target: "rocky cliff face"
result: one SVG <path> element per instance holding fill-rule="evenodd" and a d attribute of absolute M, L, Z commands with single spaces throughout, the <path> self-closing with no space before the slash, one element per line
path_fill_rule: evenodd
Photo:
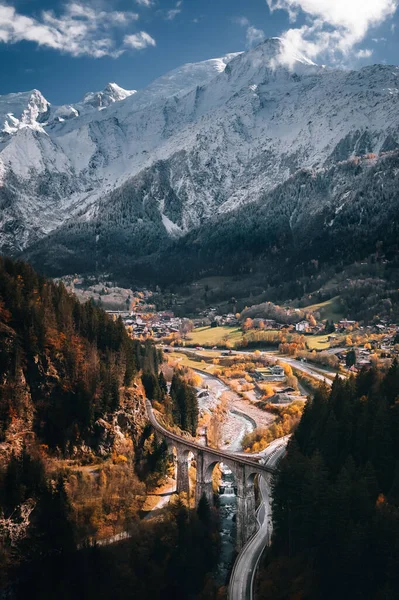
<path fill-rule="evenodd" d="M 141 385 L 134 383 L 133 387 L 121 389 L 121 398 L 120 405 L 116 411 L 107 414 L 95 421 L 91 437 L 70 447 L 70 459 L 89 460 L 95 455 L 105 457 L 113 455 L 124 455 L 135 456 L 137 451 L 142 452 L 142 436 L 148 421 L 144 393 Z M 29 386 L 21 369 L 14 385 L 14 398 L 18 410 L 13 410 L 9 418 L 7 427 L 1 431 L 0 448 L 0 467 L 8 463 L 12 455 L 19 456 L 25 446 L 31 447 L 37 445 L 40 441 L 36 435 L 34 425 L 36 410 Z M 49 362 L 44 375 L 49 383 L 47 387 L 51 388 L 51 381 L 57 381 L 58 373 L 54 366 Z M 11 390 L 2 387 L 9 394 Z"/>
<path fill-rule="evenodd" d="M 96 421 L 94 425 L 94 432 L 96 440 L 95 450 L 98 455 L 105 456 L 110 456 L 113 452 L 118 455 L 130 453 L 141 446 L 141 439 L 145 428 L 148 422 L 144 395 L 142 390 L 135 384 L 134 388 L 124 390 L 121 401 L 121 405 L 119 409 L 105 418 L 101 418 Z M 77 452 L 81 453 L 82 449 L 77 448 Z"/>

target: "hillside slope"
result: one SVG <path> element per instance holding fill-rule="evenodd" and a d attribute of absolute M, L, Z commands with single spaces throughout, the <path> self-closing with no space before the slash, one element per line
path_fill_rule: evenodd
<path fill-rule="evenodd" d="M 330 391 L 325 387 L 318 390 L 312 400 L 308 402 L 299 425 L 289 445 L 287 455 L 281 462 L 273 496 L 273 544 L 260 571 L 258 597 L 305 597 L 311 600 L 357 597 L 372 600 L 397 597 L 399 592 L 399 550 L 397 542 L 399 534 L 399 456 L 397 440 L 399 419 L 397 398 L 399 391 L 399 366 L 395 361 L 387 373 L 365 369 L 356 377 L 346 381 L 336 378 Z"/>
<path fill-rule="evenodd" d="M 64 455 L 80 455 L 91 451 L 112 452 L 112 436 L 107 440 L 107 426 L 104 430 L 104 418 L 112 417 L 130 403 L 129 414 L 131 433 L 137 442 L 145 425 L 145 408 L 128 388 L 134 377 L 144 365 L 150 370 L 157 370 L 158 353 L 152 345 L 142 346 L 129 338 L 121 321 L 113 322 L 106 313 L 91 303 L 81 304 L 60 285 L 55 284 L 37 275 L 29 265 L 0 258 L 0 461 L 6 460 L 12 452 L 19 453 L 26 441 L 45 444 L 51 451 Z M 133 407 L 141 418 L 135 423 Z"/>

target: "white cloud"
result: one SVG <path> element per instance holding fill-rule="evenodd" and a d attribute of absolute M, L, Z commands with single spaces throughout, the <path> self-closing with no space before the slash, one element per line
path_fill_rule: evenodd
<path fill-rule="evenodd" d="M 254 27 L 255 26 L 250 26 L 247 28 L 246 35 L 247 45 L 250 49 L 251 48 L 257 45 L 265 39 L 265 35 L 263 31 Z"/>
<path fill-rule="evenodd" d="M 142 31 L 136 34 L 128 35 L 124 36 L 124 44 L 127 46 L 136 50 L 141 50 L 147 47 L 151 46 L 156 47 L 156 42 L 147 32 Z"/>
<path fill-rule="evenodd" d="M 312 58 L 324 56 L 332 62 L 340 61 L 352 55 L 356 56 L 355 46 L 362 42 L 371 28 L 379 25 L 394 14 L 397 8 L 399 0 L 266 0 L 271 11 L 281 9 L 287 11 L 291 21 L 295 21 L 302 10 L 307 16 L 307 22 L 300 27 L 290 29 L 281 36 L 299 51 Z"/>
<path fill-rule="evenodd" d="M 14 7 L 0 3 L 0 42 L 14 44 L 23 41 L 31 41 L 40 46 L 48 47 L 76 57 L 85 55 L 97 58 L 105 56 L 119 57 L 125 50 L 115 45 L 115 33 L 118 29 L 125 28 L 130 24 L 138 19 L 137 13 L 131 12 L 96 10 L 87 5 L 71 2 L 65 6 L 63 13 L 57 16 L 53 11 L 43 11 L 39 17 L 35 18 L 18 13 Z"/>
<path fill-rule="evenodd" d="M 255 27 L 251 25 L 249 19 L 243 16 L 233 18 L 233 22 L 234 22 L 241 26 L 246 28 L 246 42 L 247 48 L 251 48 L 257 45 L 265 39 L 265 35 L 264 31 Z"/>
<path fill-rule="evenodd" d="M 182 11 L 178 9 L 173 9 L 168 11 L 166 16 L 166 20 L 174 20 L 174 18 Z"/>
<path fill-rule="evenodd" d="M 135 0 L 138 5 L 140 6 L 147 7 L 151 7 L 153 5 L 153 1 L 151 0 Z"/>
<path fill-rule="evenodd" d="M 173 20 L 174 20 L 175 17 L 182 12 L 182 7 L 181 9 L 182 3 L 182 1 L 180 0 L 177 2 L 176 3 L 175 8 L 168 11 L 167 11 L 165 19 L 170 21 Z"/>
<path fill-rule="evenodd" d="M 233 22 L 234 22 L 243 27 L 246 27 L 250 25 L 250 22 L 248 18 L 244 16 L 239 16 L 241 17 L 237 17 L 233 18 Z"/>
<path fill-rule="evenodd" d="M 373 50 L 369 49 L 359 49 L 361 50 L 357 51 L 355 55 L 357 59 L 367 58 L 371 57 L 373 53 Z"/>

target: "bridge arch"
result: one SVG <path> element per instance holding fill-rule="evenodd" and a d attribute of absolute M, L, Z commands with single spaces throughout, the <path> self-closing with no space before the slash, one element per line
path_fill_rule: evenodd
<path fill-rule="evenodd" d="M 187 496 L 188 501 L 190 501 L 190 467 L 195 459 L 196 455 L 192 448 L 188 447 L 184 444 L 174 443 L 176 450 L 176 492 L 179 494 L 184 492 Z"/>
<path fill-rule="evenodd" d="M 214 477 L 215 469 L 218 465 L 223 470 L 223 466 L 230 470 L 233 476 L 235 487 L 237 480 L 237 470 L 234 461 L 230 461 L 220 457 L 216 457 L 212 456 L 204 461 L 203 465 L 202 478 L 202 493 L 204 493 L 210 504 L 213 505 L 214 493 L 213 485 L 214 481 Z"/>
<path fill-rule="evenodd" d="M 214 458 L 210 461 L 206 461 L 208 462 L 204 475 L 204 481 L 208 484 L 212 479 L 214 470 L 216 466 L 222 464 L 229 468 L 235 477 L 237 476 L 237 471 L 236 466 L 233 461 L 230 461 L 223 458 Z"/>
<path fill-rule="evenodd" d="M 255 481 L 259 476 L 259 472 L 258 471 L 248 472 L 246 477 L 248 485 L 253 485 Z"/>

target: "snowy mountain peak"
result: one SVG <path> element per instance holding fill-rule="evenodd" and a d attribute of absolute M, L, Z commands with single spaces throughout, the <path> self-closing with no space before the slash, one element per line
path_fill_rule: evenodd
<path fill-rule="evenodd" d="M 136 93 L 136 90 L 127 90 L 121 87 L 113 82 L 109 82 L 102 92 L 107 94 L 111 97 L 116 101 L 120 101 Z"/>
<path fill-rule="evenodd" d="M 309 75 L 321 72 L 325 70 L 294 49 L 287 41 L 279 38 L 271 38 L 265 40 L 249 51 L 241 54 L 228 64 L 226 71 L 231 81 L 236 80 L 238 86 L 240 81 L 249 83 L 260 83 L 266 75 L 276 77 L 281 76 L 286 79 L 290 73 Z"/>
<path fill-rule="evenodd" d="M 136 90 L 126 90 L 122 88 L 115 83 L 108 83 L 102 91 L 98 92 L 90 92 L 85 95 L 83 99 L 83 104 L 89 105 L 100 110 L 107 107 L 113 103 L 123 100 L 136 93 Z"/>
<path fill-rule="evenodd" d="M 272 65 L 276 67 L 279 66 L 292 67 L 297 63 L 314 67 L 318 65 L 304 55 L 297 51 L 294 46 L 284 39 L 277 37 L 266 39 L 260 45 L 261 49 L 269 59 Z"/>
<path fill-rule="evenodd" d="M 7 120 L 8 132 L 0 140 L 0 203 L 6 199 L 8 208 L 0 216 L 0 247 L 21 249 L 69 219 L 91 219 L 102 211 L 108 216 L 118 204 L 123 214 L 127 206 L 132 223 L 139 229 L 150 213 L 168 235 L 186 231 L 218 213 L 223 213 L 256 200 L 302 168 L 323 168 L 335 163 L 372 154 L 378 155 L 399 148 L 398 68 L 385 66 L 371 67 L 357 71 L 322 68 L 293 49 L 283 39 L 271 38 L 246 52 L 184 65 L 164 75 L 134 94 L 111 82 L 100 92 L 88 93 L 80 103 L 49 108 L 47 101 L 36 91 L 0 97 L 0 117 Z M 144 229 L 139 240 L 145 239 Z"/>
<path fill-rule="evenodd" d="M 44 121 L 49 112 L 50 104 L 38 90 L 35 89 L 30 91 L 8 94 L 0 97 L 0 141 L 5 136 L 7 137 L 22 128 L 26 127 L 30 127 L 34 129 L 41 129 L 40 123 Z"/>
<path fill-rule="evenodd" d="M 50 104 L 42 94 L 39 90 L 35 89 L 29 93 L 29 98 L 28 102 L 27 107 L 24 111 L 23 118 L 26 122 L 35 120 L 40 120 L 40 117 L 48 112 Z"/>

